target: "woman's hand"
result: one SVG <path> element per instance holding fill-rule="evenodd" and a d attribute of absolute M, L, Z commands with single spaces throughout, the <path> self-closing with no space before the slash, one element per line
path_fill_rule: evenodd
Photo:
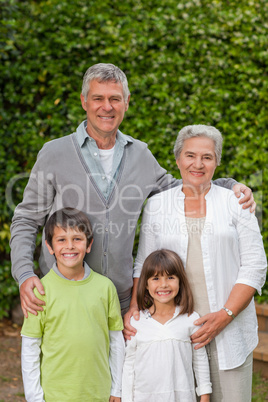
<path fill-rule="evenodd" d="M 140 315 L 137 302 L 137 290 L 138 286 L 139 278 L 134 278 L 133 281 L 132 296 L 129 309 L 127 313 L 125 314 L 123 319 L 124 321 L 124 328 L 123 333 L 125 340 L 130 340 L 131 336 L 135 336 L 136 332 L 137 332 L 135 328 L 130 325 L 130 320 L 132 316 L 133 316 L 136 321 L 138 321 L 140 317 Z"/>
<path fill-rule="evenodd" d="M 124 316 L 124 328 L 123 333 L 125 340 L 130 340 L 132 335 L 134 337 L 137 331 L 135 328 L 130 325 L 130 320 L 132 316 L 133 316 L 136 321 L 138 321 L 140 317 L 140 314 L 137 306 L 135 305 L 130 307 L 128 311 Z"/>
<path fill-rule="evenodd" d="M 199 343 L 195 347 L 196 350 L 206 345 L 220 333 L 233 319 L 233 318 L 226 313 L 227 312 L 222 309 L 217 312 L 205 315 L 194 322 L 195 325 L 202 325 L 191 337 L 192 343 Z M 233 288 L 230 294 L 228 299 L 224 306 L 231 310 L 236 317 L 242 311 L 248 306 L 254 295 L 256 291 L 256 289 L 250 286 L 242 284 L 236 284 Z"/>
<path fill-rule="evenodd" d="M 212 313 L 205 315 L 194 322 L 195 325 L 201 326 L 191 337 L 192 343 L 196 343 L 199 344 L 195 346 L 194 349 L 199 349 L 211 342 L 211 340 L 215 338 L 233 319 L 232 317 L 228 316 L 224 310 L 217 311 L 219 312 Z"/>

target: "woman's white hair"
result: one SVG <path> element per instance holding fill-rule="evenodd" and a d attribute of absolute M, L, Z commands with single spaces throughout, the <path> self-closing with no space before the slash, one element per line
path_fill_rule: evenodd
<path fill-rule="evenodd" d="M 174 147 L 174 151 L 175 159 L 178 160 L 183 149 L 184 141 L 190 138 L 197 137 L 205 137 L 209 138 L 213 140 L 215 145 L 215 152 L 217 165 L 220 165 L 222 149 L 222 143 L 223 139 L 221 134 L 219 130 L 212 126 L 203 125 L 199 124 L 200 125 L 192 125 L 186 126 L 179 131 Z"/>
<path fill-rule="evenodd" d="M 118 83 L 119 81 L 122 85 L 123 89 L 123 94 L 125 103 L 127 102 L 130 92 L 128 86 L 128 82 L 125 73 L 116 66 L 112 64 L 99 63 L 92 66 L 88 69 L 84 75 L 83 79 L 82 90 L 82 94 L 86 102 L 87 97 L 90 87 L 90 83 L 92 80 L 96 80 L 99 82 L 108 82 L 110 81 Z"/>

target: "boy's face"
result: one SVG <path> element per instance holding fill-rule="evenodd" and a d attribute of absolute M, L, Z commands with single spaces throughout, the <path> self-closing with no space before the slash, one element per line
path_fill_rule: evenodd
<path fill-rule="evenodd" d="M 92 241 L 88 247 L 87 244 L 87 239 L 85 233 L 81 232 L 77 228 L 73 229 L 68 227 L 66 230 L 61 227 L 55 227 L 54 232 L 52 239 L 52 247 L 50 247 L 46 241 L 46 244 L 51 255 L 54 254 L 57 261 L 58 268 L 63 275 L 73 270 L 81 271 L 83 268 L 83 261 L 85 254 L 90 252 L 92 243 Z"/>

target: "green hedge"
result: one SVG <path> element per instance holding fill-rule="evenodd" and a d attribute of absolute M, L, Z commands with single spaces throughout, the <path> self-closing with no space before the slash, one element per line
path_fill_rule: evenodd
<path fill-rule="evenodd" d="M 222 164 L 217 170 L 217 175 L 233 177 L 250 185 L 253 189 L 258 202 L 258 213 L 266 249 L 268 253 L 268 197 L 267 168 L 268 126 L 267 103 L 268 95 L 267 62 L 268 58 L 267 41 L 268 6 L 266 0 L 183 0 L 179 2 L 175 0 L 115 0 L 111 1 L 83 0 L 59 0 L 36 1 L 10 0 L 2 1 L 0 83 L 1 87 L 0 114 L 0 202 L 3 207 L 0 216 L 0 237 L 1 269 L 6 270 L 8 255 L 8 229 L 15 205 L 21 200 L 24 187 L 38 151 L 46 141 L 71 133 L 85 116 L 80 104 L 79 98 L 83 73 L 91 65 L 98 62 L 110 62 L 116 64 L 126 72 L 132 96 L 129 110 L 121 128 L 123 132 L 147 142 L 162 166 L 172 173 L 178 175 L 172 152 L 173 144 L 179 129 L 185 125 L 199 123 L 216 125 L 224 134 L 224 148 Z M 0 318 L 8 309 L 10 304 L 1 291 L 0 298 Z M 8 279 L 4 279 L 4 285 L 13 294 L 19 292 Z M 261 301 L 268 297 L 267 284 Z"/>

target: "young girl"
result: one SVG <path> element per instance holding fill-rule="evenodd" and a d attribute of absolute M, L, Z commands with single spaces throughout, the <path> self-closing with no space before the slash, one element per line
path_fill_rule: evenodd
<path fill-rule="evenodd" d="M 137 298 L 140 311 L 140 321 L 131 320 L 131 325 L 137 329 L 136 335 L 127 342 L 126 353 L 123 372 L 122 397 L 122 402 L 189 402 L 196 401 L 194 373 L 197 385 L 196 394 L 201 396 L 200 402 L 209 402 L 209 395 L 212 391 L 211 387 L 208 361 L 205 348 L 195 350 L 191 343 L 190 336 L 199 328 L 192 323 L 200 317 L 193 310 L 193 298 L 181 259 L 175 252 L 163 249 L 151 253 L 145 260 L 139 281 Z"/>

